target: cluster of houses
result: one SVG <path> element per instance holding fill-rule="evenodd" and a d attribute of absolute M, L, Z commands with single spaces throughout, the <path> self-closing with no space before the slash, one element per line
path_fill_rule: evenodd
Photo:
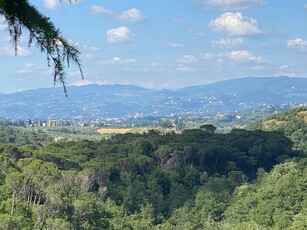
<path fill-rule="evenodd" d="M 40 126 L 44 127 L 59 126 L 70 126 L 70 122 L 68 121 L 62 122 L 61 120 L 61 122 L 57 120 L 53 119 L 52 120 L 49 116 L 49 119 L 46 121 L 29 121 L 27 125 L 25 126 L 34 127 L 40 127 Z"/>

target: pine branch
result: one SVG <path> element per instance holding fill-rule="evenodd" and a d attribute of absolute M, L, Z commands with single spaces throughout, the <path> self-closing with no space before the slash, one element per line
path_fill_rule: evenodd
<path fill-rule="evenodd" d="M 54 73 L 54 83 L 60 82 L 63 86 L 66 97 L 67 95 L 65 76 L 65 66 L 69 67 L 71 61 L 78 66 L 82 80 L 83 78 L 83 73 L 81 64 L 79 58 L 80 53 L 74 45 L 70 43 L 62 36 L 60 31 L 54 26 L 50 19 L 41 14 L 35 7 L 29 4 L 27 0 L 0 0 L 0 15 L 2 14 L 5 18 L 7 22 L 10 35 L 15 48 L 15 55 L 18 51 L 17 49 L 23 30 L 29 30 L 29 38 L 28 42 L 29 46 L 35 43 L 40 48 L 41 52 L 45 52 L 47 56 L 47 62 L 49 67 L 51 62 L 53 63 Z"/>

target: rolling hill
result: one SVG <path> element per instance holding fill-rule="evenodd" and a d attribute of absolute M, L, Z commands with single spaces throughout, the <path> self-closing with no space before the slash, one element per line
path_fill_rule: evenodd
<path fill-rule="evenodd" d="M 218 113 L 240 113 L 262 106 L 288 104 L 307 104 L 307 78 L 272 77 L 254 78 L 251 77 L 238 79 L 222 81 L 208 85 L 195 86 L 183 88 L 178 90 L 150 90 L 138 86 L 128 85 L 91 85 L 76 87 L 74 86 L 68 87 L 68 98 L 66 98 L 61 87 L 31 90 L 15 93 L 0 95 L 0 118 L 5 119 L 25 119 L 32 118 L 44 119 L 51 117 L 57 119 L 69 119 L 77 117 L 91 119 L 117 117 L 125 117 L 133 115 L 136 113 L 141 113 L 147 116 L 152 115 L 162 116 L 174 114 L 178 115 L 191 114 L 203 114 L 210 115 Z"/>
<path fill-rule="evenodd" d="M 307 107 L 298 107 L 284 112 L 280 112 L 267 117 L 263 120 L 260 120 L 250 124 L 245 129 L 252 130 L 257 130 L 261 129 L 267 131 L 280 131 L 284 133 L 294 144 L 294 148 L 303 152 L 307 153 Z"/>

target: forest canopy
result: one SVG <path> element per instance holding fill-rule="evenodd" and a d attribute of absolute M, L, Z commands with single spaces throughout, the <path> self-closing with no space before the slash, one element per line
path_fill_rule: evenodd
<path fill-rule="evenodd" d="M 76 142 L 55 142 L 45 145 L 38 145 L 34 143 L 17 145 L 13 143 L 4 143 L 0 145 L 0 216 L 3 229 L 183 229 L 220 229 L 283 228 L 296 229 L 305 225 L 306 203 L 301 201 L 304 196 L 306 169 L 305 153 L 292 150 L 293 143 L 281 132 L 275 131 L 267 132 L 259 130 L 252 131 L 242 130 L 235 130 L 227 134 L 219 134 L 200 129 L 184 130 L 181 134 L 170 133 L 164 134 L 153 130 L 143 134 L 120 134 L 98 142 L 84 140 Z"/>

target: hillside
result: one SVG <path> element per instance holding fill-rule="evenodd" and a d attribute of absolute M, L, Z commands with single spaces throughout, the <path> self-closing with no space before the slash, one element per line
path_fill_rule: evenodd
<path fill-rule="evenodd" d="M 92 85 L 77 87 L 68 87 L 68 98 L 65 97 L 62 88 L 56 88 L 40 89 L 0 95 L 0 118 L 21 119 L 27 119 L 32 118 L 45 119 L 49 117 L 56 119 L 66 119 L 81 118 L 89 120 L 93 120 L 99 118 L 122 117 L 132 116 L 137 113 L 141 113 L 146 116 L 164 116 L 174 114 L 178 115 L 195 114 L 215 115 L 217 113 L 243 113 L 258 107 L 286 104 L 306 104 L 307 100 L 307 78 L 271 77 L 265 78 L 244 78 L 219 82 L 208 85 L 189 87 L 177 90 L 151 90 L 136 86 L 128 85 Z"/>
<path fill-rule="evenodd" d="M 109 139 L 97 142 L 89 141 L 54 142 L 43 146 L 28 144 L 17 146 L 13 143 L 0 144 L 0 229 L 50 229 L 55 230 L 78 229 L 82 230 L 97 229 L 217 229 L 303 229 L 306 215 L 306 202 L 302 202 L 305 196 L 306 174 L 306 159 L 300 159 L 299 153 L 291 150 L 292 144 L 281 132 L 274 132 L 235 130 L 227 134 L 217 134 L 198 129 L 184 131 L 180 135 L 173 132 L 164 135 L 154 130 L 141 134 L 118 134 Z M 5 134 L 11 130 L 3 130 Z"/>
<path fill-rule="evenodd" d="M 281 131 L 294 142 L 294 148 L 303 151 L 307 154 L 307 107 L 299 107 L 283 112 L 277 113 L 266 118 L 262 121 L 260 120 L 247 126 L 246 129 L 251 130 L 261 129 L 269 131 Z"/>

